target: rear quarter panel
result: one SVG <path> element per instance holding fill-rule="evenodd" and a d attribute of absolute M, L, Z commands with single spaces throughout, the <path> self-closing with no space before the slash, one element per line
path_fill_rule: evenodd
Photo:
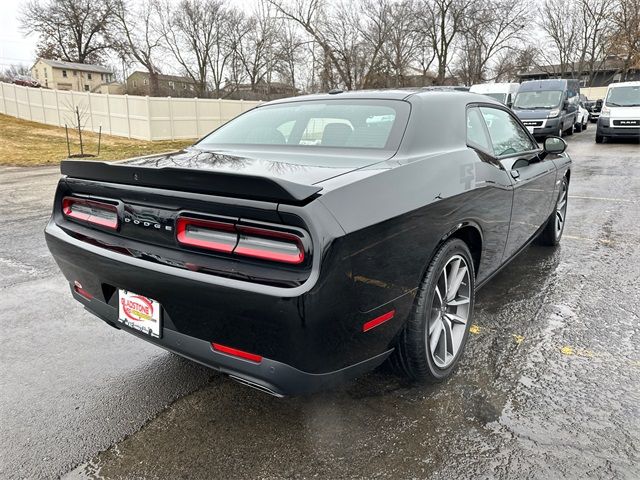
<path fill-rule="evenodd" d="M 407 295 L 413 296 L 437 247 L 457 229 L 469 225 L 477 229 L 482 237 L 482 250 L 477 276 L 479 281 L 491 274 L 499 265 L 508 233 L 512 199 L 512 191 L 506 173 L 495 166 L 481 160 L 473 150 L 465 148 L 397 164 L 394 168 L 378 166 L 375 174 L 327 193 L 320 200 L 333 214 L 346 233 L 343 246 L 344 266 L 358 296 L 360 311 L 367 312 Z"/>

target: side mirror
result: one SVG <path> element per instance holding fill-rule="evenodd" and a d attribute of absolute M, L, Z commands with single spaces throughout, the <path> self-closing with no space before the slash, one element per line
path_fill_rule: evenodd
<path fill-rule="evenodd" d="M 544 139 L 543 147 L 544 151 L 549 154 L 561 154 L 565 151 L 567 147 L 567 143 L 561 138 L 556 136 L 549 136 Z"/>
<path fill-rule="evenodd" d="M 563 108 L 564 110 L 568 110 L 569 108 L 569 103 L 568 101 L 564 101 L 563 104 Z"/>

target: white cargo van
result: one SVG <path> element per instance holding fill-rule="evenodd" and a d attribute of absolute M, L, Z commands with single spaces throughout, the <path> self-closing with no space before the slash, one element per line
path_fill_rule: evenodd
<path fill-rule="evenodd" d="M 595 141 L 600 143 L 609 138 L 628 138 L 640 140 L 640 81 L 611 83 L 608 88 L 598 120 Z"/>
<path fill-rule="evenodd" d="M 471 92 L 485 95 L 495 99 L 508 106 L 511 107 L 513 101 L 520 85 L 517 83 L 489 83 L 485 84 L 478 84 L 471 86 L 469 91 Z"/>

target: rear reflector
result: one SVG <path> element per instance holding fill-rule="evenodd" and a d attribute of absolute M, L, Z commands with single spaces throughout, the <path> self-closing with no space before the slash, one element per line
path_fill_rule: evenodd
<path fill-rule="evenodd" d="M 93 299 L 93 295 L 90 294 L 90 293 L 83 289 L 81 284 L 77 281 L 75 281 L 74 284 L 74 290 L 79 294 L 89 300 Z"/>
<path fill-rule="evenodd" d="M 365 323 L 362 328 L 362 332 L 366 332 L 393 318 L 395 315 L 395 310 L 386 313 L 376 318 Z"/>
<path fill-rule="evenodd" d="M 300 237 L 292 233 L 252 226 L 184 217 L 178 217 L 176 225 L 176 239 L 182 245 L 200 248 L 225 253 L 290 264 L 301 264 L 305 258 L 304 248 Z"/>
<path fill-rule="evenodd" d="M 214 350 L 228 355 L 240 358 L 251 361 L 256 363 L 260 363 L 262 359 L 262 356 L 246 352 L 230 347 L 222 345 L 215 343 L 210 343 Z"/>
<path fill-rule="evenodd" d="M 103 202 L 73 197 L 64 197 L 62 201 L 62 211 L 65 216 L 69 218 L 85 222 L 114 230 L 118 229 L 118 221 L 117 206 Z"/>

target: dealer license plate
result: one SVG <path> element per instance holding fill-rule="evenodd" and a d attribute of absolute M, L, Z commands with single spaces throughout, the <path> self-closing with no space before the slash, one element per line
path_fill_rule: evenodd
<path fill-rule="evenodd" d="M 121 289 L 119 289 L 119 310 L 118 321 L 129 327 L 156 338 L 161 338 L 161 308 L 159 302 L 141 295 Z"/>

